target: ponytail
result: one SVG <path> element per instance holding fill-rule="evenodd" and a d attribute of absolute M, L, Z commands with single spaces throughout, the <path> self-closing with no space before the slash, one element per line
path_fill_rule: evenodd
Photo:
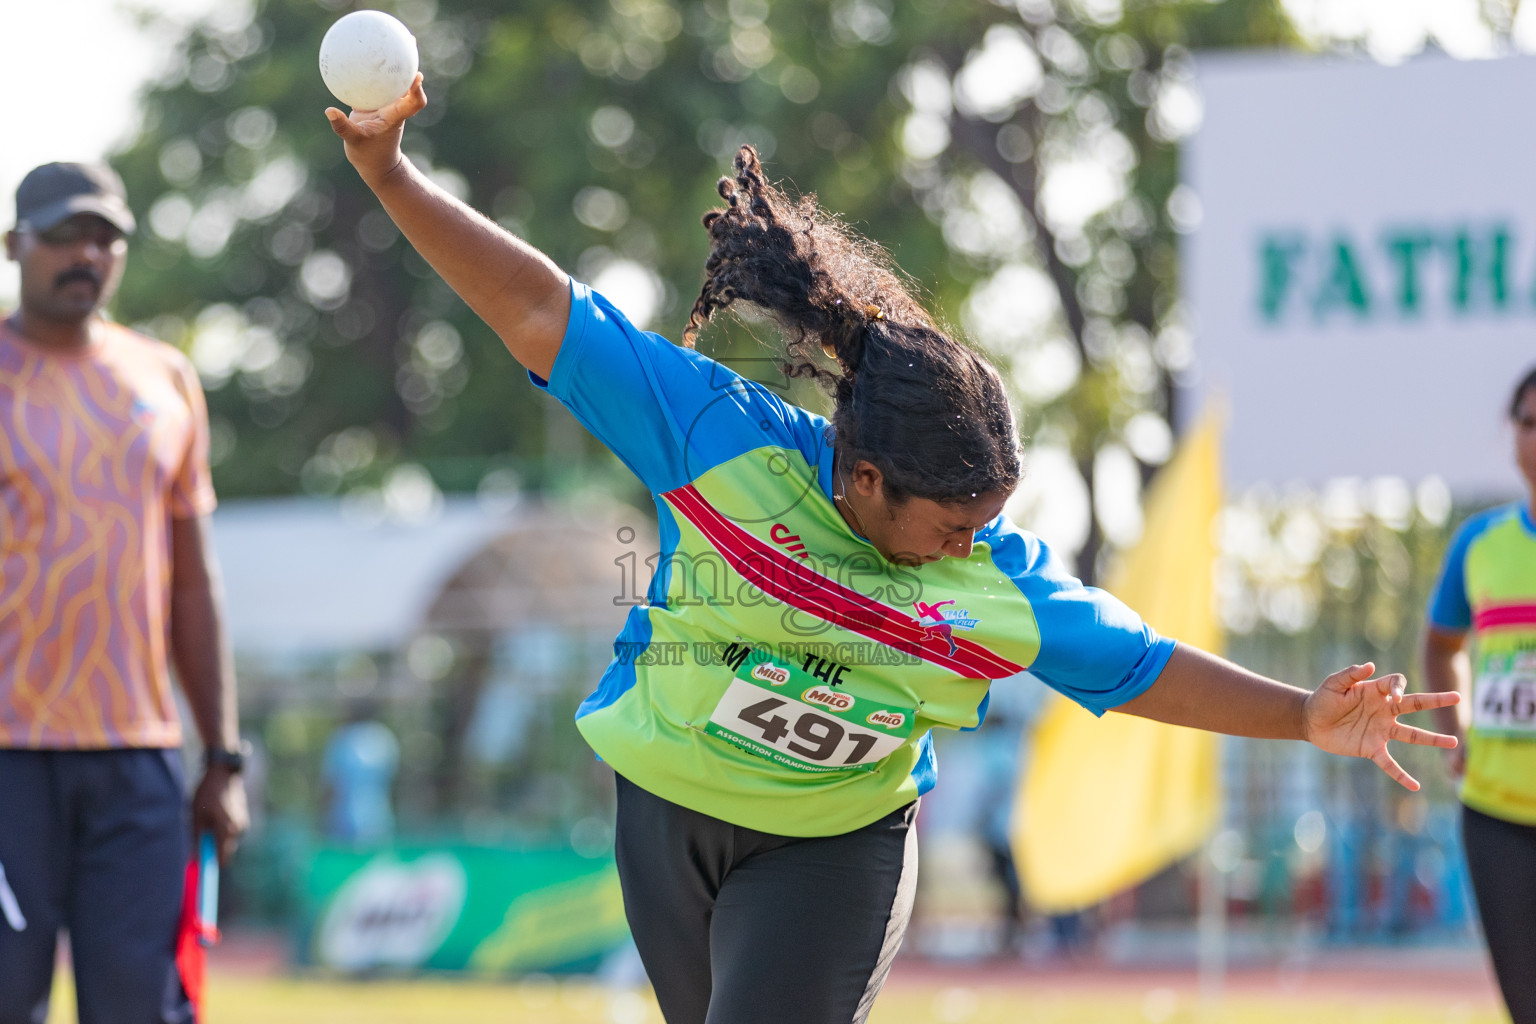
<path fill-rule="evenodd" d="M 791 376 L 814 378 L 832 393 L 834 445 L 846 462 L 868 460 L 881 470 L 888 500 L 897 504 L 913 496 L 944 502 L 965 502 L 980 494 L 1014 489 L 1022 471 L 1014 418 L 999 374 L 982 357 L 946 336 L 917 301 L 883 249 L 853 232 L 819 208 L 813 195 L 793 200 L 766 182 L 756 151 L 744 145 L 734 158 L 735 177 L 722 177 L 717 187 L 728 208 L 709 211 L 702 219 L 712 241 L 703 284 L 682 337 L 688 347 L 715 313 L 743 301 L 771 318 L 784 336 Z M 821 353 L 837 364 L 833 371 L 817 359 Z"/>

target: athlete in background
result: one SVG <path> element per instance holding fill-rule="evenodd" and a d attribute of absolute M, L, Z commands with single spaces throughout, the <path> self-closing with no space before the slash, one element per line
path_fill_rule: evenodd
<path fill-rule="evenodd" d="M 1495 972 L 1514 1024 L 1536 1024 L 1536 372 L 1534 368 L 1517 384 L 1507 412 L 1514 432 L 1516 462 L 1527 486 L 1526 500 L 1485 511 L 1466 520 L 1454 537 L 1429 608 L 1422 654 L 1428 690 L 1467 693 L 1470 715 L 1460 716 L 1450 707 L 1437 712 L 1439 728 L 1452 735 L 1463 736 L 1462 717 L 1470 717 L 1464 745 L 1449 752 L 1451 773 L 1459 778 L 1467 862 Z"/>
<path fill-rule="evenodd" d="M 865 1021 L 907 925 L 915 881 L 914 802 L 935 780 L 930 728 L 974 728 L 984 716 L 989 682 L 1025 669 L 1085 706 L 1250 736 L 1305 739 L 1334 752 L 1370 757 L 1397 781 L 1416 786 L 1386 750 L 1389 739 L 1447 747 L 1455 741 L 1396 722 L 1399 714 L 1455 703 L 1455 694 L 1403 696 L 1401 675 L 1371 680 L 1372 665 L 1339 671 L 1309 694 L 1157 635 L 1120 602 L 1071 578 L 1045 545 L 1000 514 L 1023 469 L 1013 414 L 996 370 L 943 333 L 873 246 L 845 232 L 810 200 L 792 201 L 767 184 L 749 146 L 719 188 L 729 207 L 705 216 L 712 249 L 684 341 L 739 299 L 776 320 L 796 368 L 829 384 L 836 408 L 831 421 L 794 406 L 700 354 L 634 328 L 610 303 L 566 275 L 545 256 L 433 185 L 399 150 L 404 122 L 426 104 L 419 77 L 408 95 L 378 112 L 326 110 L 352 164 L 415 247 L 501 338 L 514 357 L 627 464 L 655 495 L 663 548 L 646 604 L 633 610 L 603 680 L 577 713 L 582 735 L 618 775 L 616 852 L 629 924 L 669 1024 L 845 1024 Z M 662 646 L 716 654 L 677 665 L 646 656 Z"/>

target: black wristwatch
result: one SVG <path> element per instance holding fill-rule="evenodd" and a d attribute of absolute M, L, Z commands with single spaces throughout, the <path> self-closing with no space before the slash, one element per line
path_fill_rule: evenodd
<path fill-rule="evenodd" d="M 235 750 L 216 748 L 205 748 L 203 759 L 205 770 L 216 766 L 221 767 L 233 773 L 241 772 L 251 751 L 250 742 L 242 740 Z"/>

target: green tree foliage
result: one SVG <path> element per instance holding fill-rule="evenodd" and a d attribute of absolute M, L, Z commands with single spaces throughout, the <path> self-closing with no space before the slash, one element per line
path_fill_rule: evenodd
<path fill-rule="evenodd" d="M 1198 218 L 1197 199 L 1178 185 L 1178 142 L 1198 121 L 1199 99 L 1193 88 L 1192 50 L 1298 44 L 1278 4 L 1262 0 L 1150 3 L 1021 1 L 1008 11 L 977 4 L 975 18 L 918 50 L 901 74 L 913 111 L 903 127 L 909 143 L 905 175 L 926 210 L 941 209 L 948 242 L 981 280 L 972 292 L 972 332 L 1013 358 L 1033 434 L 1068 451 L 1085 483 L 1090 509 L 1106 454 L 1132 455 L 1144 481 L 1166 454 L 1167 424 L 1176 419 L 1177 377 L 1189 364 L 1191 346 L 1178 309 L 1177 236 Z M 1094 579 L 1103 538 L 1099 516 L 1091 514 L 1076 570 L 1085 579 Z M 1022 224 L 1022 239 L 987 233 L 980 219 L 990 216 Z M 1032 283 L 1053 293 L 1055 308 L 1048 317 L 1028 294 Z M 966 202 L 977 209 L 969 223 L 963 213 Z"/>
<path fill-rule="evenodd" d="M 737 144 L 755 142 L 774 176 L 808 192 L 893 251 L 941 314 L 1015 366 L 1031 435 L 1062 439 L 1091 487 L 1096 456 L 1121 441 L 1137 414 L 1169 415 L 1172 375 L 1187 357 L 1175 303 L 1176 139 L 1188 124 L 1190 48 L 1292 42 L 1276 0 L 1179 0 L 1121 6 L 1119 0 L 778 0 L 526 0 L 519 2 L 400 0 L 391 7 L 419 37 L 430 105 L 407 129 L 407 150 L 443 184 L 638 312 L 649 310 L 650 327 L 676 338 L 698 283 L 706 239 L 698 223 Z M 468 490 L 507 466 L 541 486 L 559 469 L 606 460 L 522 377 L 499 344 L 402 240 L 346 162 L 320 111 L 330 103 L 315 65 L 320 36 L 349 5 L 308 0 L 255 0 L 248 15 L 202 24 L 187 35 L 174 71 L 145 91 L 145 128 L 116 161 L 144 224 L 116 312 L 189 349 L 204 375 L 216 424 L 216 482 L 224 495 L 345 492 L 378 485 L 393 465 L 422 463 L 443 489 Z M 762 380 L 774 377 L 748 325 L 714 330 L 704 343 Z M 996 297 L 1021 279 L 1047 281 L 1046 295 L 1018 318 Z M 1095 527 L 1079 568 L 1091 577 L 1099 538 Z M 1156 444 L 1130 444 L 1151 464 Z"/>

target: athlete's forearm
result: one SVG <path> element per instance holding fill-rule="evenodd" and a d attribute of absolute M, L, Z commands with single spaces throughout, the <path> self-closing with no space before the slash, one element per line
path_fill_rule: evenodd
<path fill-rule="evenodd" d="M 1429 692 L 1453 692 L 1470 693 L 1470 666 L 1464 649 L 1465 635 L 1440 630 L 1430 625 L 1426 630 L 1421 650 L 1425 690 Z M 1434 710 L 1436 729 L 1451 735 L 1460 736 L 1462 732 L 1458 705 Z"/>
<path fill-rule="evenodd" d="M 403 234 L 433 268 L 500 337 L 513 356 L 527 368 L 548 380 L 566 327 L 570 305 L 568 276 L 545 255 L 440 188 L 403 156 L 390 172 L 368 183 Z"/>
<path fill-rule="evenodd" d="M 205 519 L 185 519 L 172 522 L 172 580 L 170 618 L 170 648 L 178 677 L 201 739 L 206 747 L 233 750 L 239 745 L 238 708 L 233 656 L 227 639 L 222 611 L 222 589 L 212 551 Z"/>
<path fill-rule="evenodd" d="M 1304 739 L 1303 706 L 1309 692 L 1259 675 L 1216 656 L 1184 644 L 1179 644 L 1158 678 L 1146 692 L 1114 710 L 1173 724 L 1233 735 L 1277 739 Z"/>

